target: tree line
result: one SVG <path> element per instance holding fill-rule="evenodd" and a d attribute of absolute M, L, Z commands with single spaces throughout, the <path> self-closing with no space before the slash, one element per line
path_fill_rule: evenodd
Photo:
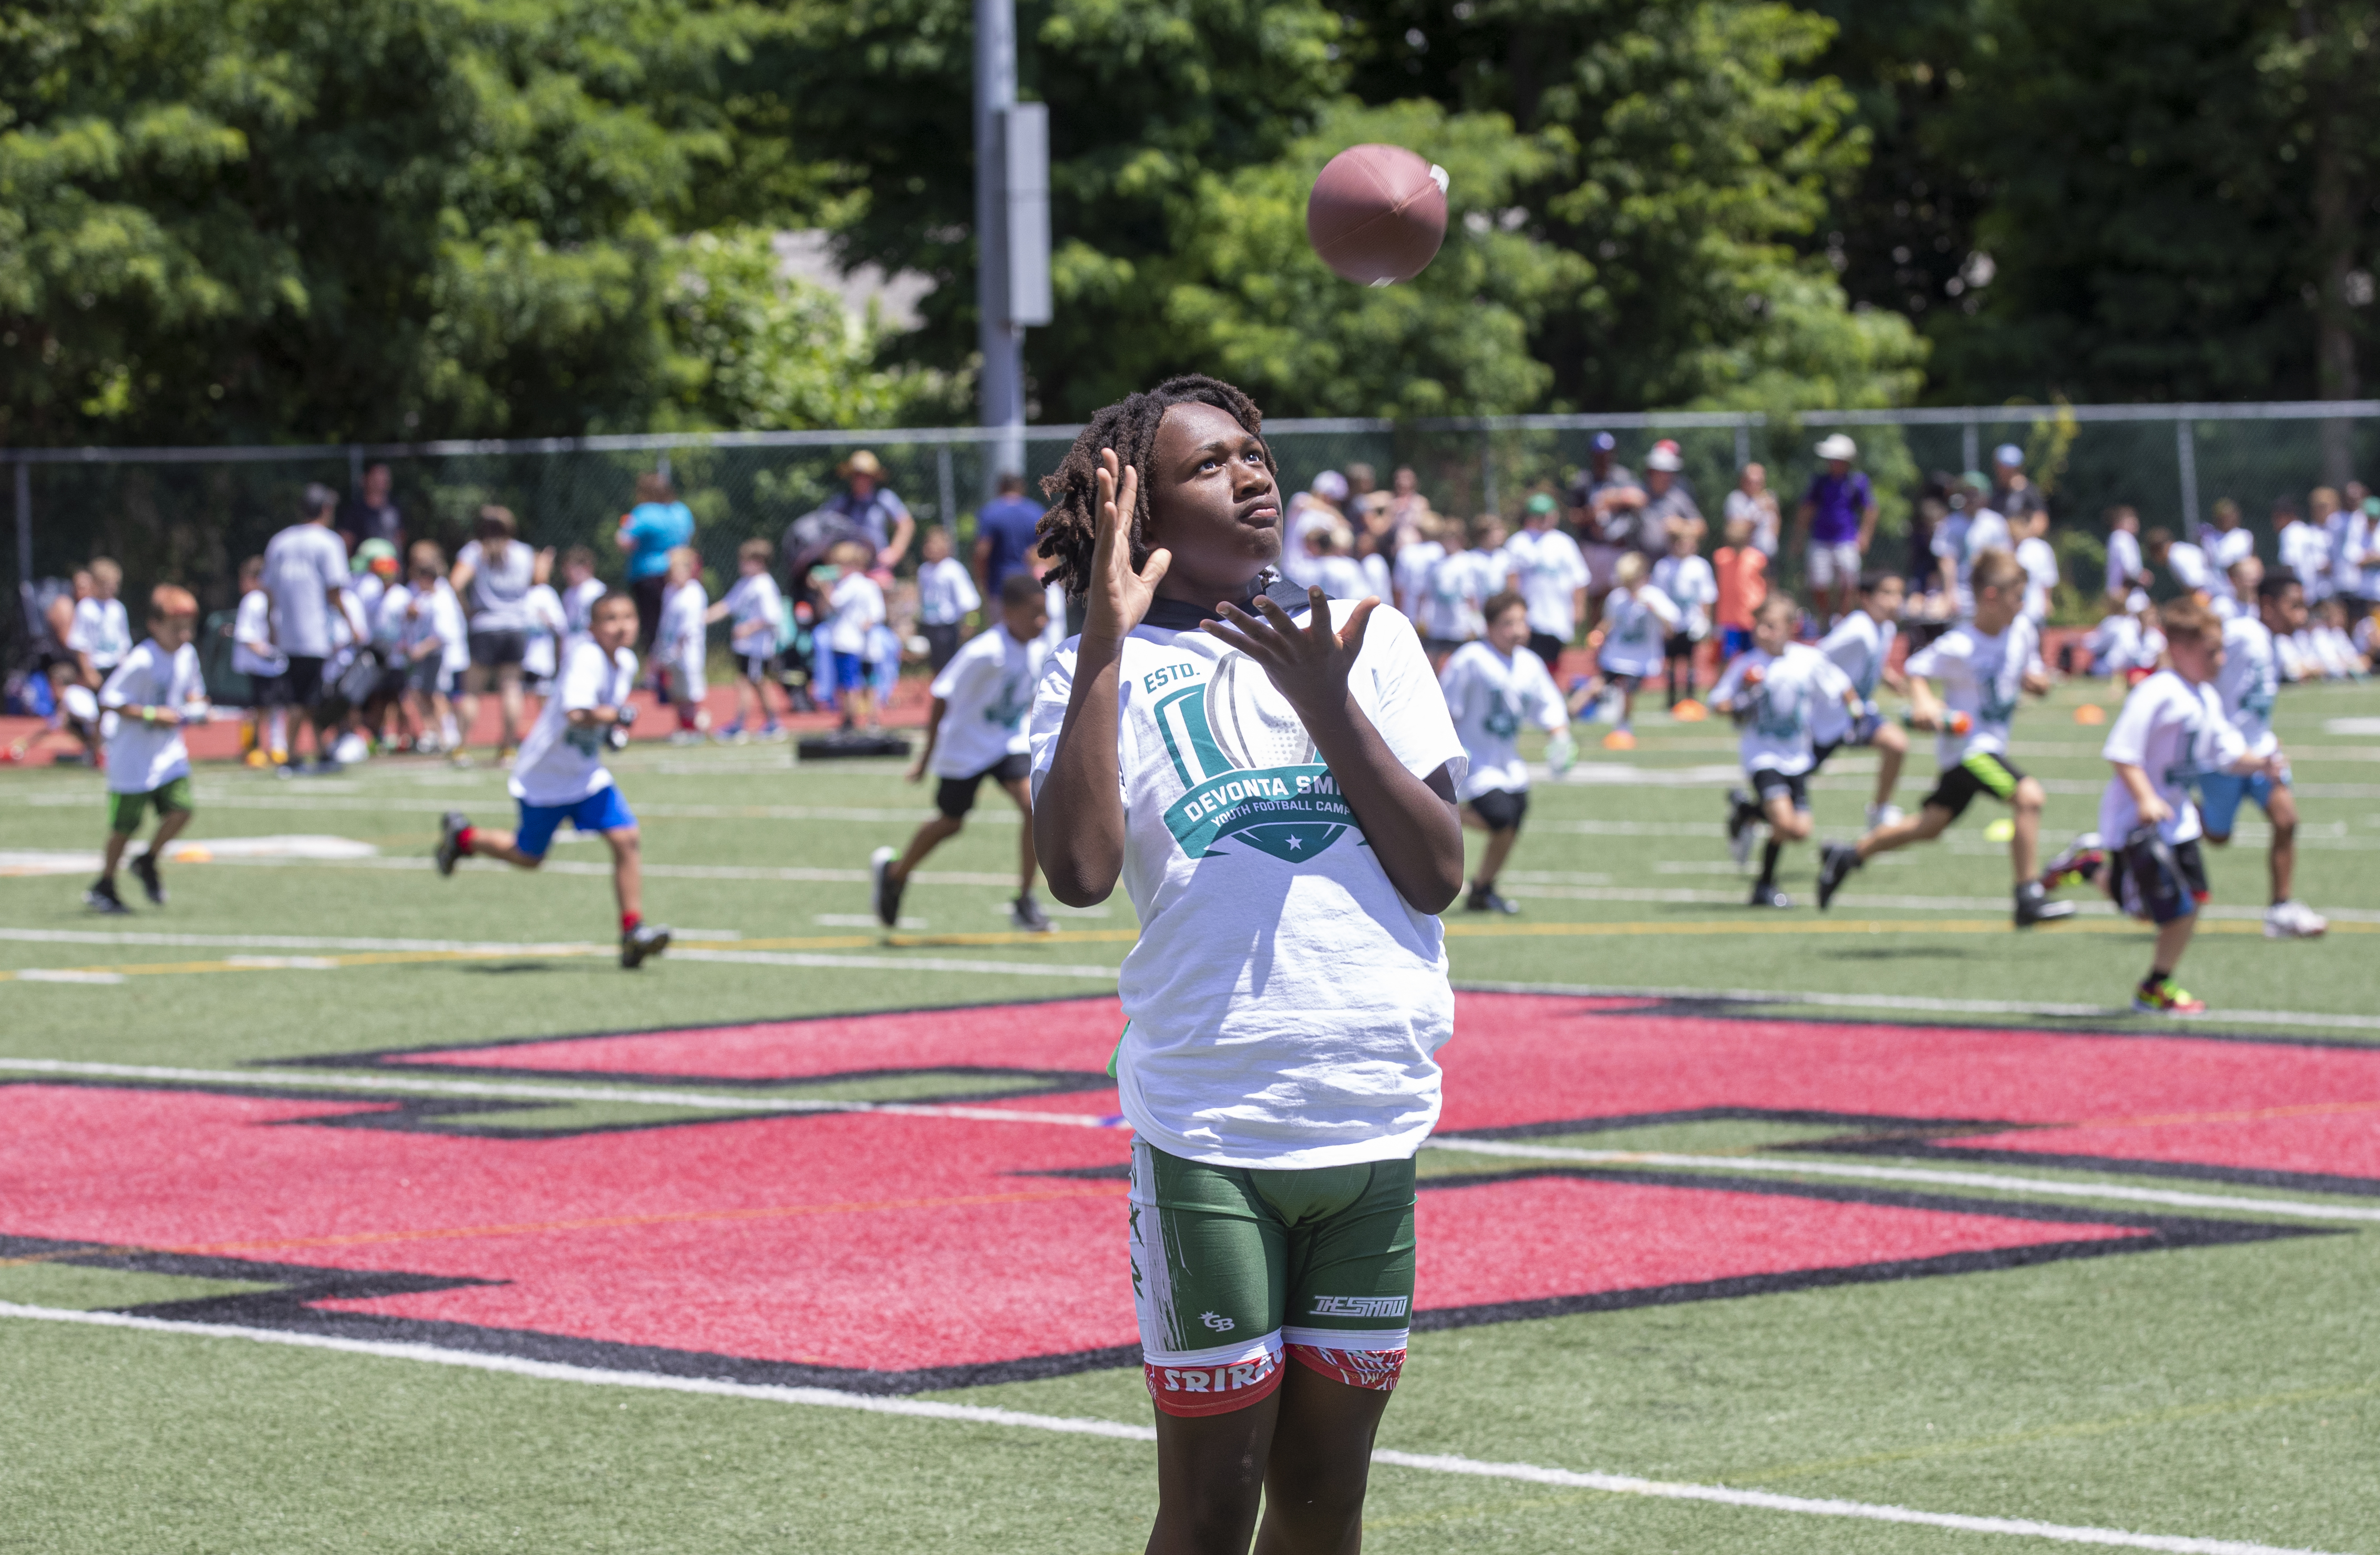
<path fill-rule="evenodd" d="M 1417 416 L 1570 408 L 1871 407 L 1900 403 L 2342 396 L 2359 392 L 2380 210 L 2380 128 L 2371 69 L 2380 8 L 2325 0 L 1019 0 L 1021 88 L 1050 105 L 1056 322 L 1027 339 L 1035 418 L 1068 420 L 1166 372 L 1197 366 L 1244 383 L 1276 414 Z M 41 0 L 0 17 L 0 443 L 25 444 L 386 439 L 966 420 L 974 336 L 970 0 Z M 1412 285 L 1364 291 L 1331 278 L 1305 249 L 1303 197 L 1323 160 L 1359 140 L 1409 144 L 1451 170 L 1454 224 L 1439 260 Z M 930 279 L 916 328 L 850 316 L 837 295 L 784 273 L 777 236 L 827 231 L 841 259 Z"/>

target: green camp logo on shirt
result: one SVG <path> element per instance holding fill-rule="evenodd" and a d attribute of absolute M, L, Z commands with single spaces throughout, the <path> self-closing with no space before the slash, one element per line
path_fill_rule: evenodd
<path fill-rule="evenodd" d="M 1166 824 L 1189 858 L 1232 851 L 1219 844 L 1236 840 L 1279 859 L 1293 863 L 1323 854 L 1354 823 L 1353 814 L 1326 764 L 1309 760 L 1268 766 L 1255 759 L 1246 735 L 1236 736 L 1230 755 L 1209 715 L 1208 685 L 1196 685 L 1165 696 L 1152 710 L 1159 730 L 1186 792 L 1163 812 Z M 1312 754 L 1301 726 L 1293 738 L 1302 754 Z"/>
<path fill-rule="evenodd" d="M 1508 705 L 1500 691 L 1491 690 L 1488 695 L 1488 706 L 1483 717 L 1483 727 L 1488 735 L 1499 739 L 1511 739 L 1518 733 L 1520 726 L 1518 718 Z"/>
<path fill-rule="evenodd" d="M 986 723 L 1009 729 L 1012 733 L 1021 728 L 1032 707 L 1031 686 L 1021 681 L 1003 682 L 999 698 L 985 707 L 981 715 Z"/>

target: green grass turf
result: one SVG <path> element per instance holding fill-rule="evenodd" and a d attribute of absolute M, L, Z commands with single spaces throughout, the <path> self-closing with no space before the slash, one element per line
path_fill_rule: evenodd
<path fill-rule="evenodd" d="M 1394 1448 L 2343 1551 L 2380 1552 L 2380 1344 L 2367 1331 L 2380 1240 L 2357 1233 L 1423 1334 L 1382 1439 Z M 0 1321 L 0 1545 L 27 1550 L 477 1549 L 1133 1550 L 1144 1538 L 1154 1490 L 1148 1449 L 1136 1443 L 562 1384 L 237 1342 Z M 908 895 L 924 943 L 887 948 L 864 927 L 868 849 L 903 840 L 927 798 L 887 766 L 791 771 L 781 748 L 632 752 L 621 781 L 645 817 L 651 917 L 742 938 L 698 946 L 864 957 L 894 966 L 796 966 L 671 958 L 629 978 L 607 957 L 528 952 L 298 969 L 227 966 L 235 955 L 344 956 L 340 950 L 0 941 L 0 969 L 115 968 L 120 984 L 0 983 L 0 1055 L 215 1066 L 395 1047 L 1104 991 L 1097 978 L 1034 968 L 1113 966 L 1134 921 L 1121 896 L 1052 944 L 1002 943 L 1018 829 L 992 796 Z M 2020 937 L 2006 928 L 2007 866 L 1981 803 L 1944 844 L 1878 862 L 1833 910 L 1751 917 L 1716 832 L 1723 784 L 1658 781 L 1541 786 L 1509 882 L 1526 912 L 1512 924 L 1457 915 L 1451 955 L 1457 979 L 2115 1004 L 2143 967 L 2146 936 L 2105 917 Z M 361 839 L 382 850 L 367 865 L 206 863 L 171 869 L 172 906 L 106 923 L 82 913 L 78 874 L 0 877 L 0 928 L 607 946 L 613 927 L 601 846 L 564 842 L 547 876 L 388 867 L 426 852 L 442 808 L 505 820 L 500 774 L 384 762 L 329 783 L 204 771 L 195 840 L 300 832 Z M 2299 894 L 2342 919 L 2325 942 L 2272 945 L 2251 931 L 2202 935 L 2183 980 L 2224 1009 L 2374 1016 L 2372 928 L 2380 927 L 2380 770 L 2370 736 L 2325 732 L 2326 721 L 2380 714 L 2380 693 L 2355 686 L 2289 692 L 2280 705 L 2307 821 Z M 1676 1503 L 1380 1468 L 1366 1514 L 1376 1550 L 2020 1550 L 2027 1540 Z M 2050 784 L 2049 844 L 2092 823 L 2105 771 L 2070 689 L 2021 715 L 2017 761 Z M 95 850 L 101 815 L 89 774 L 30 772 L 0 777 L 0 852 Z M 0 1269 L 0 1301 L 85 1308 L 220 1294 L 214 1282 L 35 1263 Z M 1148 1402 L 1125 1370 L 952 1393 L 956 1402 L 1144 1422 Z M 1726 1154 L 1809 1136 L 1799 1129 L 1718 1123 L 1544 1140 L 1549 1146 Z M 1634 753 L 1582 755 L 1658 771 L 1727 765 L 1727 731 L 1652 717 Z M 2265 860 L 2246 826 L 2239 847 L 2209 856 L 2218 905 L 2261 906 Z M 1822 832 L 1854 832 L 1868 783 L 1847 760 L 1815 792 Z M 656 1115 L 594 1100 L 504 1115 L 529 1129 Z M 1511 1163 L 1432 1152 L 1428 1170 L 1497 1171 Z M 2380 1041 L 2380 1029 L 2273 1027 L 2332 1040 Z M 1921 749 L 1900 793 L 1912 805 L 1933 772 Z M 1812 850 L 1789 862 L 1786 886 L 1806 897 Z M 1014 968 L 929 971 L 930 961 Z"/>

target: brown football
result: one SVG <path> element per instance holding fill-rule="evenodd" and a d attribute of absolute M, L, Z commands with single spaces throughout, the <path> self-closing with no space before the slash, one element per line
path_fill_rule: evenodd
<path fill-rule="evenodd" d="M 1327 267 L 1346 280 L 1374 286 L 1409 280 L 1427 266 L 1443 242 L 1448 215 L 1446 171 L 1409 150 L 1386 144 L 1360 144 L 1341 152 L 1325 164 L 1311 191 L 1305 218 L 1309 243 Z"/>

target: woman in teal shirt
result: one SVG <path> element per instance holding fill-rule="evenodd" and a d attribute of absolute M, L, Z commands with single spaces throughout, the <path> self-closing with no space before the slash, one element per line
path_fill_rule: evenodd
<path fill-rule="evenodd" d="M 677 499 L 668 478 L 658 472 L 647 472 L 637 478 L 638 504 L 624 516 L 615 538 L 627 558 L 626 572 L 630 589 L 639 607 L 639 650 L 649 650 L 659 622 L 671 550 L 692 542 L 696 523 L 688 507 Z"/>

